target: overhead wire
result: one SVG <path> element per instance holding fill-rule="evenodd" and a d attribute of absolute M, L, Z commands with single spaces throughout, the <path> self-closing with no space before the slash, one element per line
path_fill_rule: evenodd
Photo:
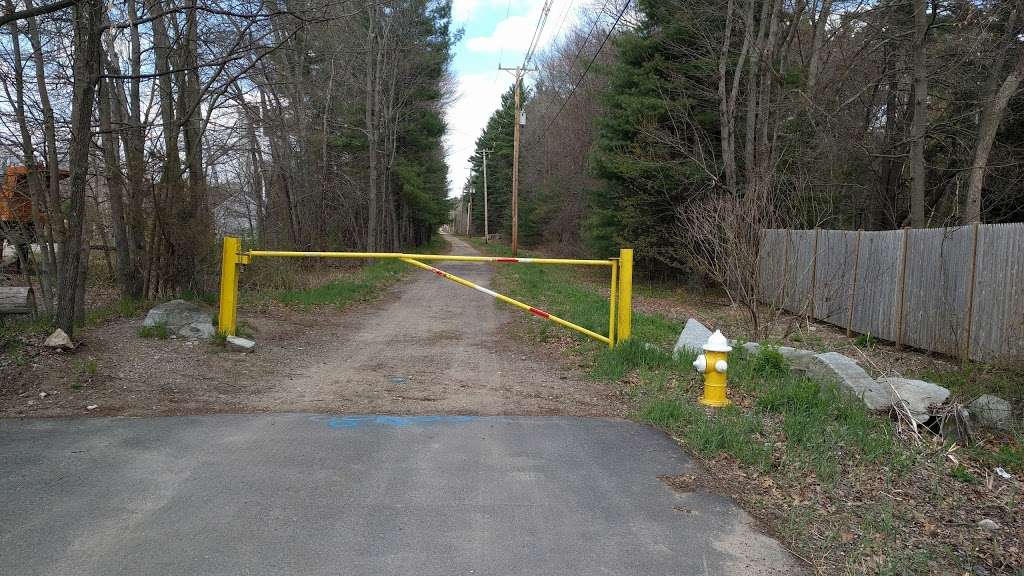
<path fill-rule="evenodd" d="M 631 0 L 626 0 L 614 21 L 585 69 L 558 110 L 553 118 L 548 122 L 547 126 L 541 136 L 541 140 L 545 137 L 547 132 L 552 126 L 573 96 L 593 65 L 628 8 Z"/>

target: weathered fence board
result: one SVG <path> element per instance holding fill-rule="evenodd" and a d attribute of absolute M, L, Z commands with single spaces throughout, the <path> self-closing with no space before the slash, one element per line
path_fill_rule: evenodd
<path fill-rule="evenodd" d="M 1009 360 L 1024 358 L 1024 224 L 962 226 L 942 229 L 910 229 L 872 232 L 821 230 L 763 230 L 759 261 L 760 284 L 764 300 L 799 314 L 806 314 L 856 332 L 910 346 L 984 361 Z"/>
<path fill-rule="evenodd" d="M 973 316 L 970 334 L 970 357 L 984 360 L 1007 359 L 1021 359 L 1024 355 L 1024 223 L 979 226 L 975 281 L 973 295 Z"/>
<path fill-rule="evenodd" d="M 894 341 L 898 338 L 895 319 L 898 313 L 899 282 L 901 273 L 900 255 L 902 250 L 901 231 L 885 231 L 862 234 L 857 271 L 857 288 L 854 294 L 852 320 L 849 327 L 854 331 L 863 334 L 869 334 L 882 339 Z"/>

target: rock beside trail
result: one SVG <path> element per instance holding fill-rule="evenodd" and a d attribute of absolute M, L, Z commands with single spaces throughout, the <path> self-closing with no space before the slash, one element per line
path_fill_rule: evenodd
<path fill-rule="evenodd" d="M 887 385 L 884 389 L 853 360 L 837 352 L 828 352 L 813 356 L 821 364 L 810 372 L 817 377 L 829 377 L 838 383 L 840 389 L 861 400 L 870 411 L 881 411 L 888 410 L 891 406 L 890 394 Z"/>
<path fill-rule="evenodd" d="M 674 355 L 687 351 L 701 353 L 704 345 L 712 334 L 711 330 L 693 318 L 689 318 L 686 323 L 673 349 Z"/>
<path fill-rule="evenodd" d="M 881 378 L 877 381 L 884 386 L 889 386 L 897 393 L 891 395 L 894 405 L 897 401 L 896 394 L 904 402 L 915 421 L 921 424 L 925 423 L 931 416 L 929 409 L 930 406 L 942 404 L 951 395 L 949 390 L 936 384 L 920 380 L 891 377 L 892 378 Z"/>
<path fill-rule="evenodd" d="M 992 531 L 1000 529 L 1000 525 L 996 522 L 990 519 L 986 518 L 978 522 L 977 525 L 980 528 L 985 530 Z"/>
<path fill-rule="evenodd" d="M 236 352 L 249 353 L 254 352 L 256 347 L 256 342 L 248 339 L 235 336 L 228 336 L 225 341 L 225 345 L 228 350 Z"/>
<path fill-rule="evenodd" d="M 1004 430 L 1009 429 L 1012 421 L 1012 407 L 1008 401 L 990 394 L 985 394 L 972 401 L 967 407 L 973 421 L 982 426 Z"/>
<path fill-rule="evenodd" d="M 43 346 L 51 348 L 72 349 L 74 348 L 74 344 L 66 333 L 58 327 L 54 332 L 47 337 L 43 343 Z"/>
<path fill-rule="evenodd" d="M 143 325 L 149 327 L 161 325 L 165 326 L 169 332 L 186 338 L 205 339 L 211 338 L 217 333 L 212 323 L 212 311 L 207 307 L 197 303 L 178 299 L 160 304 L 150 309 L 144 320 Z"/>

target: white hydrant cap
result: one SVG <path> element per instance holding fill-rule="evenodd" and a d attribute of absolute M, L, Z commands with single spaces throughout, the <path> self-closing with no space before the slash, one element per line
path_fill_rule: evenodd
<path fill-rule="evenodd" d="M 707 361 L 705 355 L 701 354 L 697 358 L 693 363 L 693 366 L 697 372 L 705 373 L 707 368 Z"/>
<path fill-rule="evenodd" d="M 706 343 L 702 346 L 705 351 L 716 352 L 730 352 L 732 349 L 727 340 L 720 330 L 716 330 L 708 339 Z"/>

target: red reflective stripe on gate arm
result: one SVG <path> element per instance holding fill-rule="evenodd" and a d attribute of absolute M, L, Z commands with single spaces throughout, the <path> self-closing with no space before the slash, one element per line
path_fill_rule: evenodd
<path fill-rule="evenodd" d="M 529 311 L 533 314 L 539 317 L 546 319 L 550 317 L 550 314 L 542 310 L 533 307 L 529 307 Z"/>
<path fill-rule="evenodd" d="M 498 258 L 494 261 L 496 262 L 503 263 L 517 263 L 519 262 L 518 258 Z"/>

